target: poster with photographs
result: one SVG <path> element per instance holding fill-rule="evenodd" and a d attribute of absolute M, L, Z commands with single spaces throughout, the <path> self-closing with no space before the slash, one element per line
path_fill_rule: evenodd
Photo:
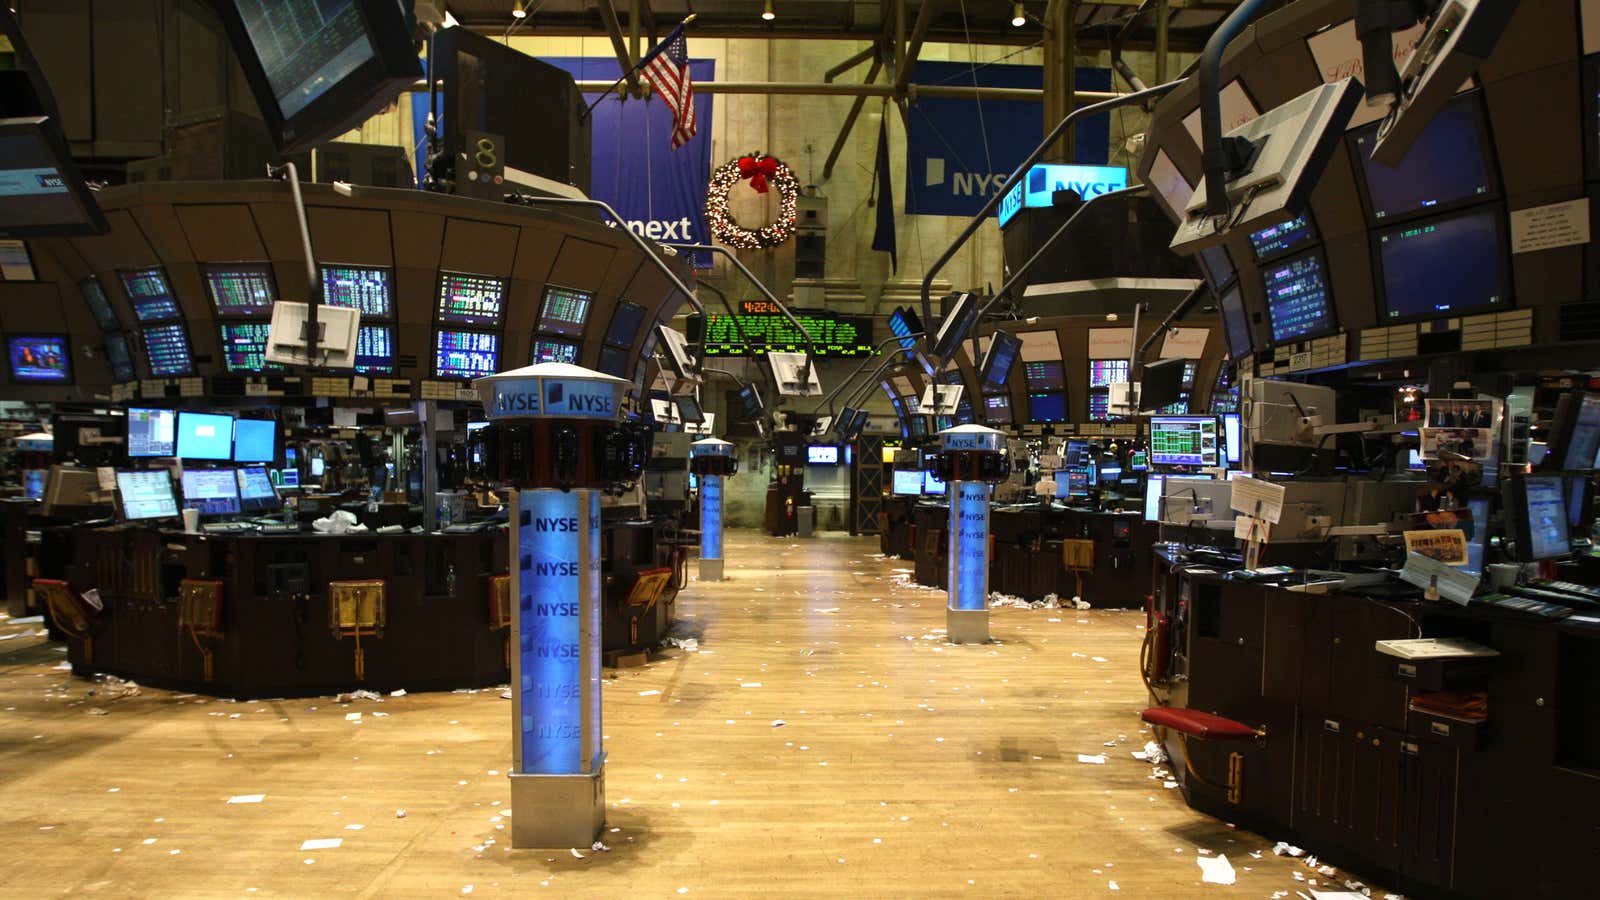
<path fill-rule="evenodd" d="M 1483 461 L 1489 457 L 1492 450 L 1494 427 L 1498 417 L 1498 401 L 1490 399 L 1431 400 L 1425 401 L 1424 427 L 1420 427 L 1421 455 L 1424 460 L 1445 459 Z"/>

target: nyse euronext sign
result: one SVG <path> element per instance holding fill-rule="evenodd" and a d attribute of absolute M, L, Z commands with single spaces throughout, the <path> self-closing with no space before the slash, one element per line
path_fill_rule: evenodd
<path fill-rule="evenodd" d="M 1051 207 L 1054 191 L 1071 189 L 1087 201 L 1106 193 L 1124 189 L 1128 186 L 1127 173 L 1125 167 L 1066 164 L 1039 164 L 1032 167 L 1024 178 L 1003 197 L 997 211 L 997 222 L 1003 228 L 1023 207 Z"/>

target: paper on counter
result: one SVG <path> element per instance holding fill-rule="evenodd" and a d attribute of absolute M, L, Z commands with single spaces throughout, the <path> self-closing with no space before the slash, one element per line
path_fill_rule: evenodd
<path fill-rule="evenodd" d="M 1202 882 L 1226 885 L 1230 885 L 1236 882 L 1235 871 L 1225 855 L 1220 855 L 1215 857 L 1201 856 L 1196 856 L 1196 862 L 1202 870 Z"/>
<path fill-rule="evenodd" d="M 1230 506 L 1233 510 L 1276 525 L 1280 520 L 1286 488 L 1281 485 L 1258 478 L 1237 478 L 1232 481 Z"/>
<path fill-rule="evenodd" d="M 1409 552 L 1400 575 L 1401 579 L 1412 585 L 1426 589 L 1436 585 L 1439 596 L 1463 606 L 1468 604 L 1479 583 L 1479 577 L 1418 553 Z"/>

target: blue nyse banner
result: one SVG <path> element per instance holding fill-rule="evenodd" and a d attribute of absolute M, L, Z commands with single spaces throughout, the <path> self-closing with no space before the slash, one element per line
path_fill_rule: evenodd
<path fill-rule="evenodd" d="M 590 772 L 599 754 L 599 496 L 597 492 L 536 490 L 520 492 L 518 526 L 521 773 L 563 776 Z"/>
<path fill-rule="evenodd" d="M 909 214 L 974 216 L 1044 137 L 1043 110 L 1040 102 L 925 98 L 908 107 L 905 210 Z M 912 81 L 924 85 L 974 85 L 1041 89 L 1043 81 L 1042 67 L 998 64 L 973 67 L 967 63 L 918 61 Z M 1110 114 L 1100 114 L 1079 123 L 1074 130 L 1075 163 L 1103 164 L 1108 160 Z M 1077 87 L 1086 90 L 1109 90 L 1111 83 L 1110 69 L 1082 67 L 1076 68 Z"/>
<path fill-rule="evenodd" d="M 1083 200 L 1090 200 L 1100 195 L 1127 188 L 1127 171 L 1125 167 L 1058 164 L 1036 164 L 1030 168 L 1026 176 L 1008 191 L 996 211 L 998 224 L 1003 226 L 1024 207 L 1048 208 L 1053 205 L 1054 192 L 1058 190 L 1074 190 Z"/>
<path fill-rule="evenodd" d="M 721 559 L 723 555 L 723 476 L 711 475 L 700 476 L 701 534 L 701 543 L 700 556 L 705 559 Z"/>
<path fill-rule="evenodd" d="M 962 481 L 954 483 L 951 492 L 948 562 L 948 604 L 950 608 L 960 610 L 985 610 L 988 589 L 989 517 L 989 485 L 983 482 Z"/>

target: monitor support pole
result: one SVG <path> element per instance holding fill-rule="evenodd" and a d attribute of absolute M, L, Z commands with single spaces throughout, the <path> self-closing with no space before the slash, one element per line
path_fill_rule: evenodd
<path fill-rule="evenodd" d="M 322 287 L 312 247 L 305 205 L 300 187 L 296 165 L 291 160 L 275 171 L 287 177 L 296 214 L 306 268 L 307 280 L 307 319 L 304 326 L 304 337 L 306 341 L 306 357 L 308 367 L 315 368 L 318 340 L 320 336 L 318 316 L 318 310 L 322 294 Z"/>

